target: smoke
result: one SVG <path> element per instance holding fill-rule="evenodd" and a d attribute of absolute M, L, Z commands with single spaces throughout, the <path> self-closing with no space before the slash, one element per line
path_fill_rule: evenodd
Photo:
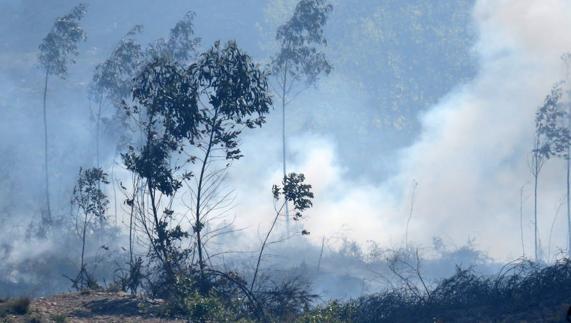
<path fill-rule="evenodd" d="M 357 82 L 350 68 L 337 68 L 315 88 L 311 88 L 295 99 L 288 109 L 288 170 L 305 174 L 315 193 L 314 207 L 292 229 L 297 235 L 303 228 L 312 233 L 295 241 L 309 240 L 305 253 L 280 248 L 284 256 L 314 261 L 324 237 L 328 242 L 326 248 L 341 249 L 343 241 L 352 240 L 364 245 L 373 240 L 385 248 L 404 247 L 405 228 L 410 215 L 408 243 L 427 248 L 431 246 L 433 237 L 441 237 L 450 245 L 460 246 L 474 238 L 476 246 L 497 259 L 512 259 L 521 255 L 520 226 L 520 188 L 524 186 L 523 214 L 524 244 L 529 256 L 533 243 L 528 161 L 534 130 L 534 113 L 553 84 L 563 77 L 562 53 L 571 49 L 571 4 L 563 0 L 519 0 L 485 1 L 477 1 L 471 16 L 479 38 L 472 48 L 478 60 L 478 72 L 472 79 L 455 87 L 436 104 L 417 116 L 421 128 L 411 144 L 394 151 L 383 148 L 388 140 L 381 132 L 372 130 L 375 94 Z M 6 273 L 15 284 L 24 281 L 33 285 L 30 270 L 19 265 L 42 256 L 46 258 L 74 250 L 72 241 L 59 238 L 60 232 L 43 241 L 26 240 L 26 231 L 41 211 L 42 187 L 42 146 L 40 109 L 41 105 L 41 78 L 35 66 L 36 46 L 48 30 L 53 18 L 68 9 L 69 2 L 60 2 L 46 14 L 13 2 L 0 6 L 20 26 L 28 16 L 37 19 L 42 31 L 28 28 L 8 34 L 9 29 L 0 24 L 0 32 L 9 36 L 0 55 L 0 155 L 0 276 Z M 255 7 L 254 11 L 228 9 L 233 18 L 227 21 L 222 4 L 197 3 L 195 8 L 189 8 L 181 1 L 159 8 L 172 21 L 161 23 L 138 11 L 132 13 L 125 3 L 113 8 L 108 4 L 93 3 L 86 21 L 91 37 L 82 49 L 82 55 L 67 80 L 54 80 L 48 101 L 51 128 L 53 178 L 58 217 L 68 217 L 69 196 L 79 167 L 94 164 L 93 123 L 90 119 L 86 89 L 94 65 L 103 59 L 117 40 L 135 24 L 145 24 L 144 41 L 164 36 L 184 10 L 197 10 L 197 35 L 205 39 L 205 47 L 214 39 L 237 38 L 239 44 L 260 59 L 264 58 L 251 34 L 264 27 L 255 23 L 266 18 L 275 27 L 278 17 L 251 2 L 242 8 Z M 234 227 L 245 230 L 232 235 L 232 250 L 254 250 L 273 219 L 271 186 L 281 182 L 280 111 L 275 110 L 265 128 L 245 132 L 241 148 L 245 157 L 233 165 L 228 185 L 235 190 Z M 540 190 L 540 226 L 542 245 L 553 252 L 567 244 L 563 213 L 554 218 L 564 190 L 562 161 L 549 161 L 542 174 Z M 62 257 L 51 273 L 72 272 L 76 268 Z M 279 12 L 291 10 L 293 1 L 273 1 Z M 281 220 L 274 238 L 283 234 L 285 224 Z M 334 66 L 350 59 L 332 56 Z M 336 35 L 328 35 L 330 45 L 335 43 Z M 352 62 L 368 67 L 369 61 Z M 413 199 L 412 182 L 418 183 Z M 98 255 L 100 243 L 90 253 Z M 125 173 L 116 168 L 118 178 Z M 125 242 L 117 238 L 117 248 Z"/>
<path fill-rule="evenodd" d="M 561 54 L 571 49 L 571 4 L 565 1 L 478 1 L 473 10 L 473 19 L 478 32 L 478 40 L 474 47 L 479 63 L 478 73 L 471 81 L 457 87 L 426 112 L 420 115 L 421 131 L 413 144 L 400 150 L 389 162 L 396 170 L 380 183 L 371 178 L 352 177 L 331 136 L 299 132 L 290 137 L 290 171 L 304 172 L 316 192 L 315 206 L 308 214 L 302 226 L 313 233 L 309 239 L 319 245 L 322 236 L 329 237 L 341 234 L 361 243 L 373 240 L 387 246 L 403 246 L 406 222 L 413 204 L 408 239 L 426 247 L 430 245 L 433 237 L 441 236 L 449 243 L 457 245 L 474 238 L 476 245 L 497 259 L 511 259 L 521 256 L 520 221 L 520 188 L 524 186 L 523 212 L 524 243 L 529 257 L 533 247 L 532 204 L 528 163 L 534 135 L 534 114 L 553 84 L 563 78 Z M 243 222 L 253 228 L 260 222 L 270 222 L 272 213 L 269 205 L 271 183 L 279 183 L 279 137 L 266 133 L 261 137 L 252 136 L 246 142 L 247 165 L 238 165 L 237 191 L 244 192 L 237 213 L 250 215 Z M 565 248 L 567 234 L 563 213 L 555 213 L 564 192 L 564 171 L 561 161 L 551 160 L 546 166 L 540 180 L 539 229 L 544 252 Z M 344 76 L 335 73 L 329 80 L 322 83 L 317 94 L 304 97 L 296 105 L 328 118 L 333 111 L 323 108 L 323 98 L 336 105 L 335 116 L 347 123 L 352 122 L 351 115 L 364 99 L 358 88 L 347 82 L 337 95 L 333 93 Z M 362 153 L 370 164 L 388 162 L 380 153 L 372 148 Z M 419 182 L 415 198 L 411 201 L 411 182 Z M 353 92 L 352 102 L 347 104 L 347 92 Z M 357 140 L 363 134 L 353 133 L 349 139 Z M 262 178 L 252 184 L 248 178 Z"/>

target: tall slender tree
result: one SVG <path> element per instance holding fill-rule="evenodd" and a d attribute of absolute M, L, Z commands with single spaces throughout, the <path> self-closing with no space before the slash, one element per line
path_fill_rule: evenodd
<path fill-rule="evenodd" d="M 569 140 L 567 144 L 565 155 L 566 167 L 566 207 L 568 235 L 567 255 L 571 258 L 571 140 Z M 566 124 L 568 131 L 571 131 L 571 81 L 570 77 L 571 67 L 571 53 L 565 53 L 562 57 L 565 67 L 565 86 L 567 90 L 567 101 L 565 105 L 564 109 L 567 114 L 567 120 Z"/>
<path fill-rule="evenodd" d="M 96 66 L 90 87 L 90 96 L 97 106 L 96 110 L 93 114 L 95 118 L 96 128 L 95 136 L 96 148 L 96 164 L 99 168 L 101 163 L 100 148 L 101 126 L 103 115 L 102 107 L 105 100 L 119 107 L 122 101 L 128 99 L 131 93 L 133 85 L 133 80 L 138 72 L 142 63 L 144 55 L 142 47 L 134 38 L 142 30 L 142 26 L 138 25 L 134 27 L 122 38 L 106 60 Z"/>
<path fill-rule="evenodd" d="M 82 246 L 81 246 L 80 269 L 79 274 L 73 282 L 75 288 L 82 289 L 90 287 L 92 280 L 87 270 L 85 260 L 85 248 L 87 244 L 87 238 L 90 232 L 95 230 L 95 226 L 104 223 L 105 219 L 105 214 L 109 201 L 106 195 L 101 188 L 101 184 L 108 184 L 107 175 L 101 168 L 90 168 L 88 169 L 80 169 L 78 179 L 73 191 L 72 205 L 77 206 L 77 226 Z"/>
<path fill-rule="evenodd" d="M 322 50 L 327 44 L 323 29 L 333 8 L 326 0 L 301 0 L 296 6 L 292 17 L 277 29 L 276 39 L 280 45 L 279 51 L 272 61 L 272 73 L 277 86 L 276 93 L 281 102 L 282 114 L 282 159 L 283 177 L 285 178 L 287 173 L 286 116 L 286 107 L 294 98 L 310 86 L 316 84 L 320 76 L 329 74 L 332 67 Z M 289 209 L 286 201 L 285 209 L 286 225 L 289 233 Z"/>
<path fill-rule="evenodd" d="M 190 143 L 200 150 L 198 157 L 200 171 L 197 174 L 197 180 L 193 188 L 195 203 L 194 211 L 195 217 L 193 227 L 197 241 L 198 262 L 201 274 L 204 270 L 205 264 L 203 232 L 205 217 L 213 209 L 207 205 L 212 195 L 212 190 L 206 188 L 207 181 L 211 180 L 213 176 L 207 176 L 207 168 L 210 161 L 223 161 L 224 167 L 228 167 L 231 161 L 240 159 L 242 155 L 238 147 L 238 140 L 243 128 L 261 127 L 272 103 L 266 74 L 254 64 L 249 56 L 239 49 L 235 42 L 228 42 L 224 47 L 217 41 L 213 47 L 200 56 L 196 64 L 191 65 L 189 72 L 195 77 L 198 93 L 200 125 L 198 137 Z"/>
<path fill-rule="evenodd" d="M 561 83 L 557 83 L 552 89 L 549 95 L 547 95 L 542 106 L 540 106 L 536 114 L 535 122 L 536 126 L 536 132 L 534 146 L 532 153 L 531 171 L 534 178 L 534 233 L 535 259 L 539 260 L 538 220 L 537 211 L 538 183 L 540 173 L 545 161 L 554 157 L 559 157 L 564 156 L 568 146 L 569 138 L 569 131 L 566 125 L 567 115 L 562 109 L 560 102 L 562 94 Z"/>
<path fill-rule="evenodd" d="M 282 180 L 282 186 L 274 185 L 272 188 L 272 192 L 274 199 L 274 207 L 275 215 L 272 223 L 266 234 L 259 251 L 255 268 L 252 280 L 250 284 L 250 291 L 254 290 L 255 285 L 260 266 L 265 248 L 267 247 L 270 236 L 275 227 L 277 221 L 285 206 L 288 201 L 293 204 L 295 213 L 294 217 L 297 221 L 303 217 L 303 212 L 313 206 L 312 200 L 315 196 L 311 190 L 312 186 L 305 183 L 305 176 L 302 174 L 291 173 Z M 301 234 L 306 235 L 310 234 L 304 229 Z M 321 252 L 323 252 L 323 242 L 322 244 L 322 248 Z M 318 264 L 318 272 L 319 270 L 319 262 Z"/>
<path fill-rule="evenodd" d="M 75 63 L 75 57 L 79 55 L 78 46 L 79 42 L 86 40 L 86 34 L 79 23 L 86 13 L 86 5 L 80 4 L 72 9 L 67 15 L 57 18 L 51 30 L 43 40 L 39 46 L 39 62 L 44 72 L 43 105 L 44 145 L 44 176 L 46 212 L 42 216 L 42 227 L 44 228 L 52 222 L 52 217 L 50 201 L 50 196 L 48 142 L 48 127 L 47 104 L 48 82 L 50 76 L 55 76 L 63 79 L 67 75 L 68 65 Z"/>

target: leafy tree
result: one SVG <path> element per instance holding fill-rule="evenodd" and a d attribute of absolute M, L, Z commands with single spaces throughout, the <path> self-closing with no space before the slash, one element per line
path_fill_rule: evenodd
<path fill-rule="evenodd" d="M 566 198 L 568 233 L 568 256 L 571 257 L 571 139 L 567 143 L 566 151 L 564 155 L 566 162 Z M 571 95 L 571 89 L 569 85 L 571 81 L 570 77 L 571 59 L 571 53 L 567 53 L 562 56 L 562 59 L 564 62 L 566 70 L 566 78 L 565 83 L 567 90 L 567 94 L 568 98 L 563 108 L 567 114 L 566 127 L 568 132 L 571 132 L 571 101 L 568 100 Z"/>
<path fill-rule="evenodd" d="M 302 174 L 291 173 L 282 179 L 282 186 L 274 185 L 272 188 L 272 192 L 274 199 L 274 205 L 275 215 L 272 223 L 262 243 L 258 256 L 251 284 L 250 285 L 250 290 L 253 291 L 262 259 L 263 253 L 268 243 L 269 238 L 274 228 L 279 217 L 285 209 L 288 202 L 293 204 L 295 213 L 293 218 L 297 221 L 302 218 L 304 211 L 312 207 L 312 200 L 315 196 L 311 190 L 312 186 L 308 184 L 305 184 L 305 176 Z M 302 234 L 308 234 L 310 233 L 304 230 L 303 229 Z"/>
<path fill-rule="evenodd" d="M 324 0 L 301 0 L 297 5 L 291 18 L 277 29 L 276 39 L 280 45 L 280 50 L 272 61 L 272 73 L 278 86 L 277 95 L 281 101 L 282 109 L 282 156 L 283 176 L 286 177 L 286 106 L 298 95 L 310 86 L 315 84 L 322 74 L 329 74 L 332 67 L 322 50 L 327 44 L 323 29 L 333 8 L 333 7 Z M 287 225 L 289 231 L 289 216 L 287 203 L 285 209 Z"/>
<path fill-rule="evenodd" d="M 133 80 L 140 68 L 144 57 L 142 46 L 135 41 L 134 36 L 142 31 L 142 26 L 138 25 L 130 30 L 119 42 L 105 61 L 97 65 L 90 86 L 90 95 L 97 105 L 97 111 L 95 111 L 96 133 L 96 165 L 100 168 L 100 131 L 102 119 L 102 105 L 105 100 L 110 101 L 114 106 L 119 106 L 122 100 L 127 100 L 132 91 Z M 116 117 L 122 116 L 119 113 Z"/>
<path fill-rule="evenodd" d="M 233 161 L 242 157 L 238 148 L 238 138 L 244 128 L 252 128 L 262 126 L 271 104 L 266 74 L 257 67 L 249 56 L 241 51 L 233 41 L 223 46 L 217 41 L 212 48 L 200 55 L 197 61 L 186 68 L 168 56 L 157 56 L 145 66 L 135 80 L 133 95 L 135 104 L 125 106 L 126 112 L 142 131 L 144 139 L 140 146 L 131 145 L 126 153 L 122 154 L 127 169 L 138 175 L 145 182 L 145 192 L 150 203 L 150 215 L 145 215 L 148 208 L 140 207 L 143 227 L 150 241 L 152 254 L 161 264 L 169 285 L 174 285 L 177 275 L 190 251 L 180 249 L 180 241 L 189 235 L 178 225 L 172 225 L 174 211 L 168 206 L 161 211 L 160 202 L 168 198 L 171 205 L 175 195 L 186 181 L 194 195 L 194 217 L 193 229 L 196 239 L 196 247 L 200 276 L 204 277 L 205 266 L 204 243 L 203 239 L 204 219 L 212 210 L 211 205 L 212 187 L 207 185 L 214 177 L 209 175 L 208 170 L 216 160 L 225 162 L 225 169 Z M 189 171 L 191 164 L 198 164 L 196 180 L 191 181 L 195 174 Z"/>
<path fill-rule="evenodd" d="M 272 103 L 269 91 L 266 74 L 255 65 L 250 57 L 238 48 L 236 42 L 228 42 L 224 47 L 217 41 L 213 47 L 201 55 L 197 63 L 190 66 L 189 71 L 196 81 L 197 89 L 197 97 L 200 103 L 198 114 L 200 121 L 197 136 L 190 143 L 199 149 L 197 158 L 200 169 L 197 180 L 192 184 L 195 195 L 195 222 L 193 228 L 196 235 L 199 268 L 203 273 L 205 265 L 204 246 L 202 234 L 205 223 L 205 217 L 216 208 L 216 202 L 212 203 L 212 190 L 216 184 L 214 180 L 216 176 L 207 176 L 207 167 L 213 162 L 222 161 L 226 164 L 221 168 L 227 168 L 233 160 L 239 160 L 242 156 L 238 146 L 238 140 L 243 128 L 261 127 Z"/>
<path fill-rule="evenodd" d="M 64 16 L 57 18 L 51 30 L 43 40 L 39 46 L 39 62 L 45 73 L 43 96 L 43 114 L 44 136 L 44 164 L 45 180 L 46 202 L 47 213 L 42 218 L 42 225 L 50 224 L 52 220 L 50 201 L 49 170 L 48 159 L 48 132 L 47 111 L 46 100 L 47 102 L 48 83 L 49 75 L 63 78 L 67 75 L 68 65 L 75 63 L 75 59 L 78 55 L 78 42 L 86 40 L 86 35 L 79 23 L 86 13 L 86 5 L 80 4 L 72 9 L 70 13 Z"/>
<path fill-rule="evenodd" d="M 538 247 L 539 241 L 538 234 L 537 211 L 538 182 L 540 173 L 545 161 L 555 156 L 562 156 L 567 148 L 569 139 L 569 131 L 562 123 L 563 119 L 566 118 L 566 113 L 562 111 L 559 103 L 562 93 L 561 84 L 556 84 L 552 89 L 550 94 L 545 99 L 543 105 L 539 107 L 535 119 L 536 131 L 534 147 L 532 151 L 531 171 L 534 178 L 534 237 L 535 259 L 539 261 Z"/>
<path fill-rule="evenodd" d="M 91 96 L 98 104 L 98 110 L 95 114 L 96 118 L 96 145 L 98 165 L 100 158 L 99 148 L 100 134 L 100 125 L 103 120 L 113 133 L 119 131 L 120 138 L 119 147 L 130 141 L 128 137 L 141 130 L 140 122 L 133 128 L 122 108 L 117 109 L 115 115 L 109 119 L 102 119 L 102 102 L 107 101 L 118 107 L 123 107 L 125 102 L 131 99 L 136 78 L 146 64 L 159 61 L 163 58 L 168 61 L 182 63 L 194 57 L 201 38 L 194 37 L 193 21 L 195 14 L 189 11 L 171 30 L 168 40 L 160 39 L 150 44 L 145 49 L 135 40 L 135 36 L 142 31 L 142 26 L 137 25 L 123 37 L 107 59 L 96 67 L 91 86 Z M 136 192 L 139 191 L 141 181 L 135 175 L 132 182 L 132 194 L 128 193 L 127 203 L 131 210 L 129 224 L 129 241 L 130 264 L 134 266 L 133 257 L 134 214 L 135 208 Z"/>
<path fill-rule="evenodd" d="M 142 68 L 141 73 L 134 79 L 133 99 L 135 103 L 131 106 L 125 104 L 125 111 L 140 130 L 143 138 L 141 145 L 130 145 L 127 152 L 122 154 L 125 167 L 141 179 L 143 192 L 139 202 L 144 204 L 147 196 L 151 207 L 149 215 L 145 205 L 139 206 L 140 220 L 151 246 L 151 254 L 154 259 L 158 260 L 165 275 L 167 286 L 172 286 L 176 280 L 176 275 L 180 265 L 185 259 L 189 252 L 179 250 L 177 243 L 188 236 L 179 225 L 170 226 L 174 211 L 168 206 L 161 210 L 162 197 L 172 200 L 182 185 L 182 179 L 191 175 L 187 173 L 177 176 L 176 172 L 181 166 L 174 166 L 171 160 L 172 153 L 182 152 L 184 139 L 190 139 L 196 137 L 199 118 L 195 82 L 187 71 L 178 64 L 164 57 L 157 57 Z"/>
<path fill-rule="evenodd" d="M 78 179 L 73 191 L 72 205 L 77 206 L 77 222 L 82 245 L 80 263 L 80 271 L 77 277 L 73 282 L 75 288 L 82 289 L 93 286 L 94 282 L 86 268 L 85 259 L 85 249 L 88 230 L 94 231 L 96 226 L 104 223 L 105 219 L 105 214 L 109 201 L 106 195 L 101 188 L 101 184 L 108 184 L 107 174 L 100 168 L 95 168 L 85 169 L 80 168 Z"/>
<path fill-rule="evenodd" d="M 202 39 L 194 36 L 194 25 L 193 21 L 195 17 L 195 13 L 189 10 L 185 15 L 170 31 L 169 38 L 165 39 L 161 38 L 156 41 L 147 48 L 146 55 L 151 58 L 163 57 L 168 59 L 174 61 L 184 64 L 195 58 L 199 46 Z"/>

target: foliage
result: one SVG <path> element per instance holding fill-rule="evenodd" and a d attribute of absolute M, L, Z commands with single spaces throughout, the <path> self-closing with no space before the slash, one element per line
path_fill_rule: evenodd
<path fill-rule="evenodd" d="M 282 322 L 292 321 L 303 313 L 311 308 L 312 304 L 318 296 L 309 292 L 309 284 L 298 277 L 282 281 L 262 290 L 257 293 L 259 301 L 267 314 L 273 319 Z"/>
<path fill-rule="evenodd" d="M 233 41 L 222 46 L 217 41 L 214 46 L 199 56 L 196 62 L 187 67 L 167 55 L 156 55 L 142 67 L 141 71 L 134 81 L 133 104 L 123 104 L 126 113 L 141 132 L 143 140 L 139 146 L 134 142 L 122 156 L 126 168 L 144 181 L 151 206 L 150 210 L 139 205 L 140 218 L 151 245 L 151 259 L 158 261 L 151 287 L 154 295 L 180 300 L 197 291 L 205 295 L 212 288 L 210 278 L 204 274 L 204 265 L 200 235 L 204 225 L 200 218 L 207 213 L 200 204 L 205 202 L 201 195 L 204 178 L 211 178 L 204 172 L 214 150 L 223 152 L 222 159 L 229 162 L 242 157 L 238 148 L 238 138 L 243 127 L 252 128 L 263 125 L 271 103 L 265 74 L 253 63 L 251 58 L 240 50 Z M 181 224 L 173 224 L 174 210 L 169 206 L 184 182 L 195 176 L 190 166 L 198 161 L 200 165 L 199 179 L 197 188 L 196 220 L 193 225 L 199 257 L 200 275 L 194 277 L 194 269 L 190 259 L 192 248 L 182 248 L 182 242 L 190 237 L 190 233 L 182 229 Z M 168 207 L 160 207 L 163 197 L 171 200 Z M 180 279 L 189 275 L 196 280 L 189 286 L 186 279 Z M 130 205 L 134 205 L 135 200 L 129 200 Z M 182 30 L 179 25 L 176 30 Z M 198 156 L 201 151 L 204 155 Z"/>
<path fill-rule="evenodd" d="M 278 75 L 286 73 L 295 80 L 305 79 L 306 84 L 311 84 L 315 82 L 322 73 L 329 74 L 332 68 L 324 54 L 320 49 L 327 44 L 324 34 L 323 28 L 333 7 L 324 0 L 301 0 L 297 5 L 291 18 L 283 25 L 279 27 L 276 35 L 276 39 L 280 44 L 280 50 L 277 56 L 273 60 L 273 72 Z"/>
<path fill-rule="evenodd" d="M 303 183 L 306 177 L 302 174 L 291 173 L 282 179 L 282 187 L 275 185 L 272 188 L 272 192 L 274 199 L 274 207 L 275 213 L 272 224 L 267 232 L 260 248 L 252 280 L 250 286 L 250 291 L 253 291 L 254 289 L 264 251 L 268 244 L 269 238 L 274 229 L 278 219 L 284 210 L 288 202 L 293 203 L 295 212 L 294 219 L 299 220 L 302 216 L 302 212 L 313 205 L 311 200 L 314 196 L 311 190 L 311 185 Z M 301 234 L 306 235 L 310 233 L 304 230 L 303 230 Z M 277 207 L 281 199 L 281 206 Z M 286 217 L 290 215 L 285 212 Z"/>
<path fill-rule="evenodd" d="M 206 97 L 210 106 L 202 106 L 200 113 L 201 121 L 205 122 L 206 128 L 202 130 L 201 135 L 205 135 L 213 127 L 214 140 L 215 144 L 222 144 L 228 148 L 228 159 L 237 159 L 239 152 L 232 150 L 236 144 L 233 140 L 240 132 L 234 132 L 235 127 L 241 125 L 251 128 L 260 127 L 265 121 L 264 115 L 268 113 L 271 102 L 266 76 L 253 62 L 250 56 L 239 49 L 236 43 L 232 41 L 223 46 L 218 41 L 207 51 L 201 55 L 198 61 L 189 68 L 190 73 L 195 77 L 199 94 Z M 224 125 L 228 130 L 222 129 Z"/>
<path fill-rule="evenodd" d="M 197 51 L 201 41 L 200 37 L 194 37 L 194 25 L 193 21 L 195 17 L 195 13 L 189 10 L 185 15 L 171 30 L 168 39 L 159 39 L 149 46 L 146 51 L 146 56 L 151 59 L 162 58 L 181 63 L 186 63 L 195 57 Z"/>
<path fill-rule="evenodd" d="M 117 291 L 130 292 L 136 295 L 138 291 L 143 285 L 143 281 L 146 277 L 143 271 L 143 257 L 137 257 L 129 266 L 126 270 L 122 268 L 116 269 L 115 274 L 115 278 L 112 284 L 107 289 L 111 291 Z"/>
<path fill-rule="evenodd" d="M 79 174 L 76 186 L 74 188 L 72 202 L 81 211 L 82 215 L 87 218 L 86 222 L 91 222 L 92 219 L 97 219 L 100 221 L 105 221 L 105 214 L 109 201 L 106 195 L 101 188 L 101 184 L 110 184 L 107 177 L 108 175 L 100 168 L 92 168 L 86 169 L 80 168 Z"/>
<path fill-rule="evenodd" d="M 559 305 L 570 303 L 571 269 L 571 260 L 561 259 L 551 266 L 545 267 L 526 261 L 512 263 L 507 265 L 496 275 L 487 277 L 478 275 L 471 269 L 458 268 L 454 276 L 443 280 L 428 294 L 421 298 L 405 289 L 396 289 L 381 293 L 362 297 L 345 303 L 333 302 L 308 312 L 298 320 L 302 322 L 317 322 L 324 317 L 327 322 L 432 322 L 436 320 L 449 321 L 498 321 L 545 320 L 546 315 L 554 315 L 547 310 L 559 309 Z"/>
<path fill-rule="evenodd" d="M 197 89 L 196 96 L 200 104 L 198 115 L 200 126 L 196 139 L 192 138 L 189 143 L 202 152 L 201 156 L 192 156 L 200 160 L 200 170 L 197 183 L 193 188 L 196 195 L 193 199 L 195 203 L 195 222 L 192 228 L 196 235 L 196 247 L 198 254 L 198 264 L 202 274 L 205 266 L 203 253 L 204 249 L 204 243 L 202 233 L 205 223 L 205 218 L 215 207 L 206 208 L 216 194 L 216 170 L 210 174 L 206 173 L 207 166 L 217 158 L 226 162 L 228 168 L 231 161 L 240 159 L 242 156 L 238 147 L 238 139 L 243 127 L 251 128 L 261 127 L 272 103 L 267 81 L 267 75 L 254 64 L 250 56 L 240 50 L 235 42 L 228 42 L 223 48 L 219 42 L 215 42 L 214 46 L 200 56 L 197 62 L 189 67 L 189 72 L 194 78 Z M 222 156 L 215 156 L 215 150 L 222 152 Z M 210 189 L 209 198 L 203 195 Z M 203 97 L 208 103 L 202 102 Z"/>
<path fill-rule="evenodd" d="M 159 193 L 171 198 L 182 185 L 181 179 L 177 178 L 170 161 L 172 153 L 183 149 L 182 139 L 195 136 L 197 120 L 197 104 L 192 80 L 181 66 L 164 58 L 156 58 L 142 68 L 141 72 L 134 81 L 133 97 L 136 104 L 131 106 L 124 104 L 125 112 L 133 119 L 145 140 L 139 148 L 131 144 L 122 156 L 126 168 L 144 180 L 151 199 L 152 213 L 148 221 L 145 209 L 142 210 L 141 220 L 151 244 L 154 258 L 160 262 L 166 271 L 168 285 L 174 281 L 175 270 L 188 254 L 187 250 L 178 250 L 176 243 L 189 235 L 179 226 L 168 227 L 174 212 L 170 209 L 159 210 Z M 182 176 L 190 176 L 190 172 Z"/>
<path fill-rule="evenodd" d="M 131 95 L 133 84 L 133 78 L 137 73 L 142 63 L 144 53 L 141 45 L 137 43 L 134 37 L 142 31 L 142 25 L 137 25 L 130 30 L 119 42 L 106 60 L 96 66 L 90 87 L 90 93 L 92 97 L 99 99 L 105 98 L 118 105 L 123 100 L 127 98 Z"/>
<path fill-rule="evenodd" d="M 560 103 L 562 93 L 561 84 L 556 84 L 552 89 L 550 94 L 546 97 L 544 103 L 539 109 L 536 114 L 536 132 L 539 139 L 540 145 L 537 149 L 538 154 L 543 158 L 549 159 L 554 156 L 562 156 L 566 155 L 570 140 L 570 136 L 567 123 L 568 119 L 568 114 Z"/>
<path fill-rule="evenodd" d="M 70 13 L 57 19 L 52 29 L 42 41 L 39 47 L 40 51 L 39 58 L 40 65 L 45 69 L 46 73 L 64 78 L 67 73 L 67 66 L 71 63 L 75 63 L 75 57 L 79 55 L 78 48 L 78 43 L 86 39 L 86 34 L 79 24 L 79 22 L 84 16 L 87 8 L 85 4 L 80 4 L 72 9 Z"/>
<path fill-rule="evenodd" d="M 101 185 L 108 184 L 107 175 L 101 168 L 92 168 L 86 169 L 80 168 L 79 175 L 76 186 L 74 187 L 72 201 L 72 206 L 76 206 L 78 210 L 76 224 L 82 245 L 80 263 L 80 270 L 76 278 L 72 279 L 72 287 L 79 290 L 90 289 L 98 289 L 99 285 L 93 275 L 87 270 L 87 266 L 85 262 L 85 247 L 87 243 L 87 237 L 90 232 L 94 232 L 98 228 L 103 228 L 105 221 L 105 214 L 109 201 L 106 195 L 101 188 Z"/>
<path fill-rule="evenodd" d="M 286 202 L 290 202 L 293 204 L 295 212 L 293 219 L 298 221 L 302 216 L 302 212 L 312 207 L 312 203 L 311 199 L 313 199 L 315 195 L 311 191 L 311 184 L 304 184 L 305 178 L 304 174 L 290 173 L 283 180 L 281 187 L 276 185 L 272 186 L 272 192 L 275 200 L 279 199 L 281 194 Z"/>

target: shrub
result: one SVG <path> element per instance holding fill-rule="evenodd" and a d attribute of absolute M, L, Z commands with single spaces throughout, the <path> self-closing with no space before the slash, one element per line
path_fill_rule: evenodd
<path fill-rule="evenodd" d="M 24 315 L 28 313 L 30 304 L 31 302 L 29 298 L 18 298 L 10 300 L 0 301 L 0 317 L 8 315 Z"/>

